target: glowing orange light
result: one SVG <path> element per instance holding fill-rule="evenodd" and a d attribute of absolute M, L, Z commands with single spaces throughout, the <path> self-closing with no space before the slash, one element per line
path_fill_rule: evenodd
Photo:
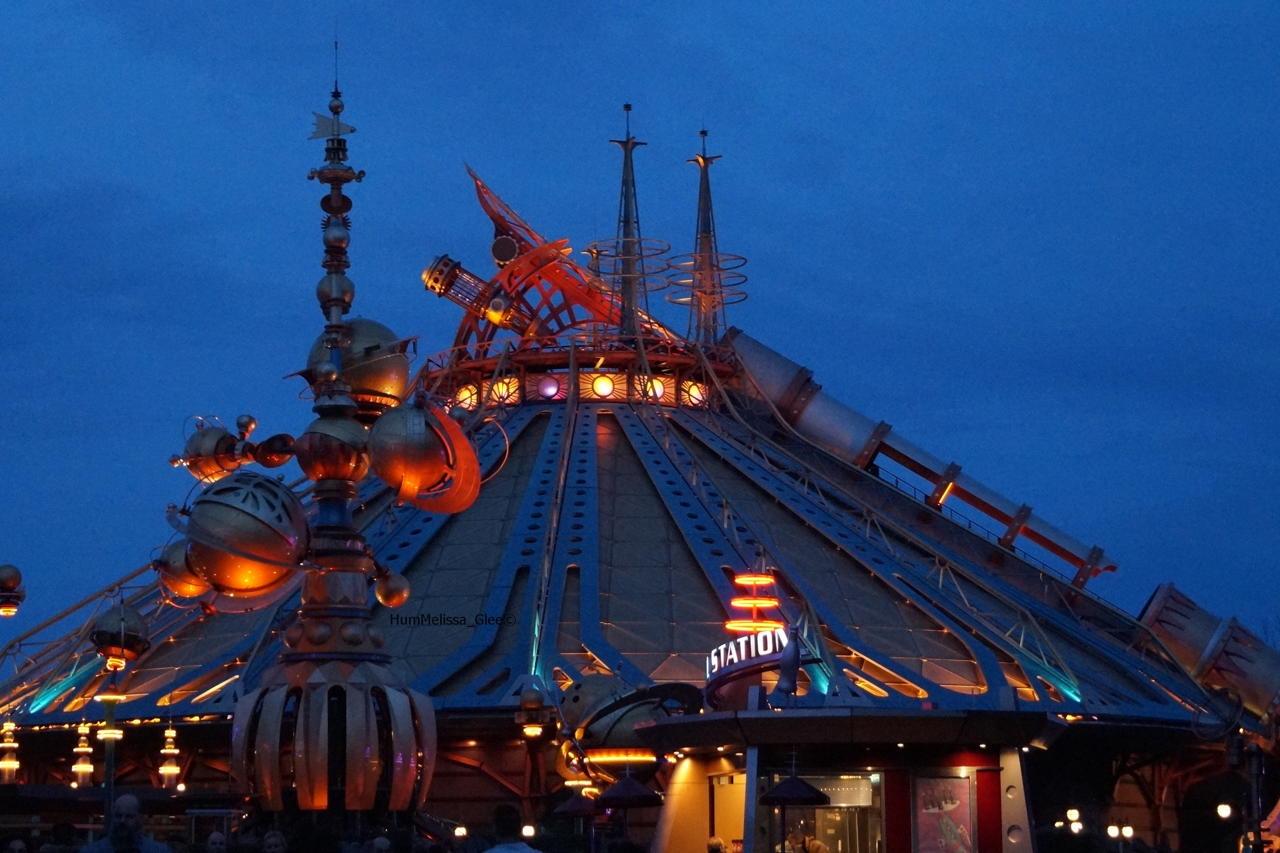
<path fill-rule="evenodd" d="M 479 390 L 474 384 L 468 384 L 458 389 L 455 395 L 456 404 L 468 410 L 473 410 L 479 405 Z"/>
<path fill-rule="evenodd" d="M 518 401 L 519 381 L 514 377 L 507 377 L 496 381 L 492 384 L 491 391 L 492 398 L 495 402 L 504 404 Z"/>
<path fill-rule="evenodd" d="M 540 737 L 543 733 L 544 727 L 542 724 L 525 724 L 522 729 L 523 735 L 527 738 L 532 739 Z"/>
<path fill-rule="evenodd" d="M 97 739 L 104 741 L 120 741 L 123 737 L 123 732 L 121 729 L 112 727 L 113 728 L 102 727 L 97 733 Z"/>
<path fill-rule="evenodd" d="M 18 611 L 18 606 L 15 604 L 9 604 L 0 604 L 0 617 L 13 617 Z"/>
<path fill-rule="evenodd" d="M 658 760 L 654 752 L 650 750 L 635 748 L 617 748 L 605 749 L 586 749 L 586 758 L 592 763 L 600 765 L 605 764 L 654 763 Z"/>
<path fill-rule="evenodd" d="M 651 380 L 645 378 L 644 385 L 646 396 L 654 400 L 660 400 L 665 392 L 665 383 L 660 379 L 655 378 Z"/>
<path fill-rule="evenodd" d="M 732 606 L 742 608 L 764 608 L 779 607 L 779 602 L 776 598 L 760 596 L 742 596 L 733 598 L 730 602 Z"/>
<path fill-rule="evenodd" d="M 591 387 L 596 396 L 602 398 L 606 398 L 613 394 L 614 390 L 614 381 L 609 375 L 599 375 L 593 379 Z"/>
<path fill-rule="evenodd" d="M 127 662 L 125 658 L 112 655 L 108 655 L 106 659 L 105 667 L 108 672 L 117 672 L 122 671 L 125 667 Z"/>
<path fill-rule="evenodd" d="M 785 628 L 785 623 L 775 620 L 756 618 L 736 619 L 726 621 L 725 628 L 730 631 L 741 633 L 756 633 L 777 630 Z"/>
<path fill-rule="evenodd" d="M 777 597 L 761 595 L 761 588 L 773 584 L 775 579 L 771 574 L 760 572 L 744 572 L 734 576 L 734 583 L 752 589 L 752 594 L 733 598 L 730 602 L 731 606 L 752 611 L 749 618 L 737 618 L 726 621 L 725 626 L 728 631 L 740 633 L 757 633 L 782 629 L 785 625 L 776 619 L 762 618 L 759 611 L 765 608 L 775 608 L 779 606 Z"/>

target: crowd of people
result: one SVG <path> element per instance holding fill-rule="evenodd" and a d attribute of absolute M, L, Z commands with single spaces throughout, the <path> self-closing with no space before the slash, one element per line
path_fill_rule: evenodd
<path fill-rule="evenodd" d="M 70 824 L 57 825 L 48 838 L 11 838 L 2 849 L 2 853 L 287 853 L 291 850 L 301 853 L 489 853 L 538 853 L 522 836 L 523 823 L 520 812 L 510 804 L 499 805 L 493 813 L 492 841 L 474 837 L 433 841 L 425 835 L 412 829 L 396 829 L 361 838 L 344 837 L 311 821 L 299 820 L 283 829 L 265 829 L 252 825 L 242 827 L 233 838 L 215 830 L 194 846 L 182 833 L 174 833 L 161 841 L 144 834 L 141 805 L 137 797 L 127 794 L 116 799 L 106 833 L 91 843 L 83 844 Z"/>

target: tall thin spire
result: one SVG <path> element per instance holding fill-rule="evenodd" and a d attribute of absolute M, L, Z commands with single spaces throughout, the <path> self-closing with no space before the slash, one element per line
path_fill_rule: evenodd
<path fill-rule="evenodd" d="M 707 132 L 700 130 L 701 152 L 688 161 L 699 166 L 700 173 L 694 253 L 673 260 L 673 266 L 679 271 L 672 281 L 686 290 L 671 297 L 669 301 L 690 306 L 689 338 L 705 345 L 715 344 L 727 326 L 724 306 L 745 300 L 747 294 L 738 287 L 746 281 L 745 274 L 736 271 L 747 262 L 742 256 L 719 253 L 717 245 L 710 180 L 710 167 L 721 155 L 707 155 L 706 142 Z"/>
<path fill-rule="evenodd" d="M 642 294 L 640 278 L 641 273 L 639 259 L 641 244 L 641 234 L 633 164 L 633 153 L 635 148 L 647 144 L 637 140 L 631 135 L 629 121 L 631 103 L 623 104 L 626 126 L 624 140 L 609 140 L 623 150 L 623 163 L 615 257 L 617 261 L 616 279 L 622 302 L 622 316 L 620 332 L 625 335 L 635 335 L 639 329 L 638 314 Z"/>

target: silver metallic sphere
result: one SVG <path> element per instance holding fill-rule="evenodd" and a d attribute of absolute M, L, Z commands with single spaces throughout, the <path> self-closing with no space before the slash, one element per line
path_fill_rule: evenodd
<path fill-rule="evenodd" d="M 315 367 L 313 372 L 317 381 L 322 382 L 331 382 L 337 379 L 338 375 L 338 368 L 334 363 L 326 359 L 318 363 Z"/>
<path fill-rule="evenodd" d="M 191 571 L 186 561 L 187 540 L 179 539 L 168 545 L 155 565 L 159 573 L 159 582 L 172 596 L 180 598 L 196 598 L 209 591 L 211 587 L 209 583 Z"/>
<path fill-rule="evenodd" d="M 193 503 L 187 527 L 187 567 L 216 590 L 234 597 L 250 597 L 271 591 L 283 584 L 297 567 L 309 547 L 310 535 L 305 512 L 297 497 L 284 485 L 262 474 L 242 470 L 207 488 Z"/>
<path fill-rule="evenodd" d="M 329 104 L 329 109 L 332 114 L 336 116 L 341 114 L 344 108 L 344 104 L 341 99 L 334 97 Z"/>
<path fill-rule="evenodd" d="M 345 275 L 331 273 L 321 278 L 317 285 L 316 296 L 322 307 L 327 309 L 330 304 L 342 305 L 344 314 L 352 302 L 356 285 Z"/>
<path fill-rule="evenodd" d="M 482 477 L 475 451 L 462 429 L 436 406 L 415 404 L 399 406 L 383 414 L 371 430 L 369 448 L 371 466 L 379 478 L 398 492 L 398 499 L 430 512 L 451 513 L 460 512 L 472 504 L 479 492 Z"/>
<path fill-rule="evenodd" d="M 445 445 L 434 417 L 428 410 L 411 405 L 404 405 L 384 413 L 374 425 L 370 435 L 370 457 L 374 473 L 388 485 L 402 492 L 402 499 L 411 500 L 420 491 L 427 491 L 440 482 L 446 473 L 447 457 Z"/>
<path fill-rule="evenodd" d="M 367 473 L 370 464 L 367 451 L 369 434 L 367 429 L 353 418 L 342 415 L 324 415 L 313 422 L 295 442 L 295 457 L 304 474 L 313 481 L 331 479 L 360 481 Z"/>
<path fill-rule="evenodd" d="M 14 592 L 22 585 L 22 576 L 20 570 L 15 566 L 11 564 L 4 564 L 0 566 L 0 592 Z"/>
<path fill-rule="evenodd" d="M 410 361 L 405 352 L 406 342 L 398 337 L 390 328 L 373 320 L 362 318 L 346 320 L 349 342 L 341 350 L 343 381 L 351 387 L 351 395 L 360 408 L 363 420 L 371 421 L 382 411 L 400 404 L 404 397 L 410 377 Z M 320 379 L 321 364 L 329 360 L 329 351 L 322 335 L 313 345 L 309 354 L 307 368 L 315 379 Z"/>
<path fill-rule="evenodd" d="M 222 427 L 200 425 L 188 438 L 184 446 L 182 457 L 189 472 L 203 483 L 212 483 L 222 479 L 242 464 L 235 454 L 237 438 Z"/>
<path fill-rule="evenodd" d="M 327 220 L 323 232 L 323 242 L 326 247 L 346 249 L 350 242 L 350 234 L 341 216 L 330 216 Z"/>
<path fill-rule="evenodd" d="M 243 414 L 237 418 L 236 423 L 237 429 L 246 436 L 252 433 L 256 429 L 258 422 L 254 416 L 247 414 Z"/>
<path fill-rule="evenodd" d="M 147 624 L 136 610 L 121 603 L 110 608 L 98 617 L 90 634 L 90 639 L 100 655 L 107 659 L 107 669 L 113 671 L 123 669 L 127 661 L 135 660 L 150 647 Z"/>

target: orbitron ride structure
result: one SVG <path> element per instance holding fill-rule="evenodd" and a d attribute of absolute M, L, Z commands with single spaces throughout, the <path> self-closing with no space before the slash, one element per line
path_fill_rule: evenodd
<path fill-rule="evenodd" d="M 1079 842 L 1208 850 L 1270 822 L 1280 655 L 1233 620 L 1217 620 L 1166 583 L 1136 618 L 1089 593 L 1088 580 L 1116 567 L 1103 550 L 1062 532 L 1033 511 L 825 394 L 810 372 L 729 323 L 726 308 L 745 297 L 744 259 L 718 249 L 705 135 L 694 160 L 699 179 L 690 253 L 642 235 L 628 109 L 617 236 L 575 255 L 566 240 L 544 238 L 472 172 L 479 204 L 493 227 L 492 273 L 440 254 L 421 275 L 426 289 L 463 309 L 453 347 L 410 370 L 411 342 L 376 321 L 348 317 L 356 288 L 347 276 L 351 202 L 342 100 L 337 90 L 314 138 L 325 139 L 324 274 L 316 293 L 326 322 L 301 374 L 313 391 L 315 420 L 297 437 L 282 433 L 255 443 L 253 418 L 241 417 L 236 432 L 203 420 L 176 460 L 204 484 L 194 501 L 169 513 L 180 534 L 156 560 L 5 646 L 0 711 L 7 723 L 0 811 L 48 822 L 63 814 L 92 818 L 106 770 L 86 735 L 109 729 L 115 789 L 150 791 L 149 811 L 178 818 L 197 808 L 360 813 L 373 822 L 406 819 L 443 838 L 482 829 L 496 802 L 514 801 L 539 832 L 629 833 L 658 850 L 700 851 L 712 834 L 756 853 L 774 850 L 792 825 L 836 853 L 1015 853 Z M 660 292 L 686 316 L 681 332 L 659 320 L 649 297 Z M 293 460 L 305 476 L 293 484 L 261 472 Z M 12 598 L 22 581 L 1 575 Z"/>

